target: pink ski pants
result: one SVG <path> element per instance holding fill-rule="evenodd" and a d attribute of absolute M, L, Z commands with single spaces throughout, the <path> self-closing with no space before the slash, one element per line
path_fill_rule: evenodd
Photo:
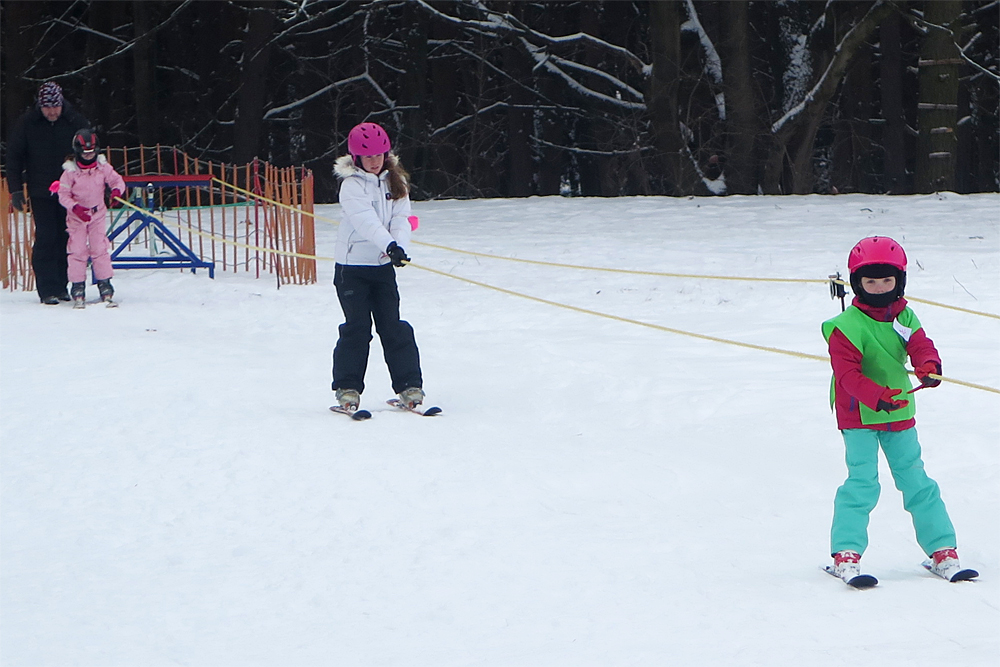
<path fill-rule="evenodd" d="M 69 238 L 67 246 L 68 262 L 67 276 L 71 283 L 86 282 L 87 260 L 91 259 L 93 266 L 94 280 L 108 280 L 114 275 L 110 255 L 111 244 L 105 233 L 106 215 L 99 211 L 90 221 L 85 222 L 73 215 L 68 215 L 66 221 Z"/>

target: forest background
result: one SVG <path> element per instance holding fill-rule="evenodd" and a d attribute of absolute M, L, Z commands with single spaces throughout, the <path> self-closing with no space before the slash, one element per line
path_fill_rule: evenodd
<path fill-rule="evenodd" d="M 44 80 L 56 80 L 109 146 L 174 145 L 193 157 L 242 164 L 257 156 L 279 166 L 304 165 L 316 173 L 316 201 L 333 202 L 337 191 L 331 163 L 345 151 L 347 131 L 362 120 L 383 124 L 414 179 L 414 199 L 564 195 L 573 196 L 754 194 L 982 192 L 1000 190 L 1000 71 L 1000 2 L 993 0 L 864 1 L 704 1 L 532 2 L 385 0 L 351 1 L 315 0 L 211 1 L 2 0 L 2 144 Z"/>

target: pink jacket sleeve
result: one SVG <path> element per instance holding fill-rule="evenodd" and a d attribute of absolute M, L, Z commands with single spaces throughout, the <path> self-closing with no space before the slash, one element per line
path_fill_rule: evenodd
<path fill-rule="evenodd" d="M 839 329 L 834 329 L 829 340 L 829 350 L 834 374 L 838 389 L 853 397 L 871 409 L 876 410 L 879 399 L 885 388 L 862 374 L 862 354 Z"/>
<path fill-rule="evenodd" d="M 929 362 L 934 362 L 941 368 L 941 360 L 938 352 L 933 342 L 926 334 L 922 327 L 916 331 L 913 332 L 907 344 L 906 349 L 914 368 Z"/>
<path fill-rule="evenodd" d="M 72 191 L 75 179 L 76 172 L 68 170 L 64 170 L 59 180 L 60 185 L 58 193 L 58 199 L 61 205 L 68 211 L 72 211 L 74 205 L 78 203 L 72 196 Z"/>
<path fill-rule="evenodd" d="M 101 166 L 105 179 L 106 184 L 110 187 L 111 190 L 117 190 L 124 194 L 126 190 L 125 184 L 123 179 L 110 164 L 102 163 Z"/>

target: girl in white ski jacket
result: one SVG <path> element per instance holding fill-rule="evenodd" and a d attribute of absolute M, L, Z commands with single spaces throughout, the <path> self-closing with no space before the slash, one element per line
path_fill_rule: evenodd
<path fill-rule="evenodd" d="M 409 244 L 411 232 L 408 176 L 391 150 L 387 133 L 375 123 L 361 123 L 348 134 L 349 153 L 336 161 L 335 174 L 342 179 L 339 200 L 342 212 L 336 248 L 334 283 L 345 318 L 333 355 L 333 389 L 340 407 L 352 412 L 358 410 L 366 371 L 373 322 L 379 335 L 394 391 L 405 406 L 415 408 L 424 398 L 418 350 L 412 327 L 399 317 L 399 295 L 394 271 L 409 262 L 404 249 Z"/>
<path fill-rule="evenodd" d="M 401 248 L 407 248 L 411 237 L 411 225 L 407 218 L 411 215 L 411 204 L 408 193 L 397 199 L 393 199 L 389 181 L 395 170 L 401 169 L 398 158 L 390 152 L 384 159 L 384 170 L 379 174 L 372 174 L 355 165 L 355 158 L 351 155 L 343 155 L 335 163 L 335 174 L 342 179 L 339 197 L 342 213 L 334 256 L 337 264 L 360 266 L 376 266 L 389 263 L 390 259 L 386 252 L 387 247 L 394 242 Z"/>

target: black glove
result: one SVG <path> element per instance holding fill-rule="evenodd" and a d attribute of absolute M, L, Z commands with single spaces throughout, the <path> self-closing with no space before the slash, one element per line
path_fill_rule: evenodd
<path fill-rule="evenodd" d="M 390 259 L 393 266 L 398 267 L 402 267 L 411 260 L 405 253 L 403 249 L 394 241 L 389 244 L 386 249 L 386 254 Z"/>
<path fill-rule="evenodd" d="M 24 208 L 25 201 L 24 197 L 23 192 L 19 190 L 14 190 L 16 191 L 11 192 L 11 204 L 17 211 L 23 212 Z"/>

